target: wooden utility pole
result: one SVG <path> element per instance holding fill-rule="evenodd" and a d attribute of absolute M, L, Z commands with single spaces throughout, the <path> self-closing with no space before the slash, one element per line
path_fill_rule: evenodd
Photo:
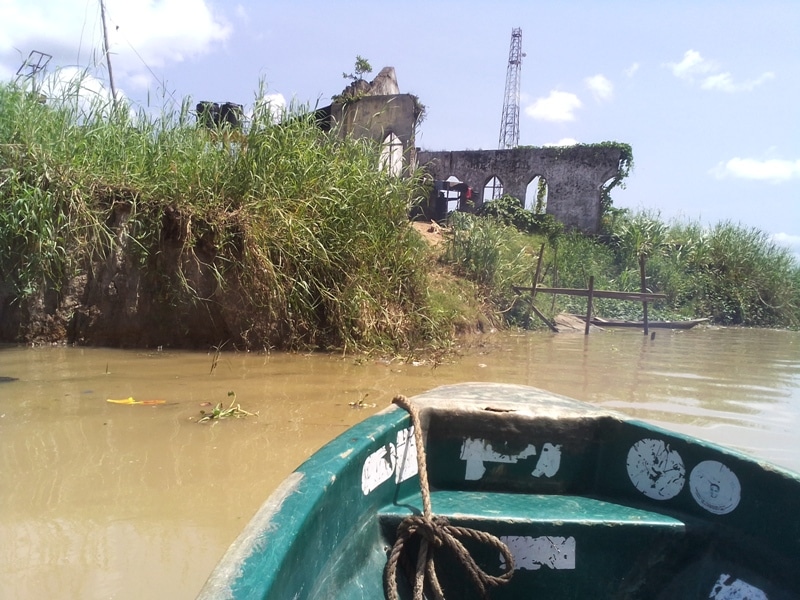
<path fill-rule="evenodd" d="M 104 40 L 104 51 L 106 59 L 109 80 L 112 96 L 112 104 L 116 109 L 117 96 L 113 77 L 112 64 L 111 66 L 109 47 L 108 34 L 106 22 L 105 7 L 104 0 L 99 0 L 100 6 Z"/>

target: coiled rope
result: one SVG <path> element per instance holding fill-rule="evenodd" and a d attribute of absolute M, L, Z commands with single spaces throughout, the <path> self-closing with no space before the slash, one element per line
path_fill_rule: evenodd
<path fill-rule="evenodd" d="M 496 536 L 473 529 L 450 525 L 445 518 L 433 516 L 419 413 L 416 407 L 404 396 L 398 395 L 392 401 L 410 414 L 413 427 L 423 508 L 423 514 L 409 516 L 398 525 L 397 538 L 390 552 L 384 572 L 385 593 L 388 600 L 399 600 L 397 585 L 397 565 L 401 558 L 410 559 L 403 554 L 407 542 L 416 535 L 421 536 L 413 580 L 413 600 L 422 600 L 426 587 L 435 600 L 445 600 L 444 592 L 440 584 L 435 567 L 435 550 L 444 549 L 449 550 L 464 568 L 482 598 L 488 598 L 488 593 L 491 588 L 507 583 L 512 577 L 514 570 L 514 559 L 508 547 Z M 504 558 L 505 572 L 499 576 L 490 575 L 479 567 L 461 541 L 469 539 L 474 540 L 495 548 Z"/>

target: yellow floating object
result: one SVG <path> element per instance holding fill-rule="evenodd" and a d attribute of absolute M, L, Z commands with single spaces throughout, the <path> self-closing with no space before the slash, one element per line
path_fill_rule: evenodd
<path fill-rule="evenodd" d="M 164 404 L 167 402 L 164 400 L 147 400 L 137 401 L 132 397 L 124 399 L 107 399 L 107 402 L 116 404 L 133 405 L 155 405 Z"/>

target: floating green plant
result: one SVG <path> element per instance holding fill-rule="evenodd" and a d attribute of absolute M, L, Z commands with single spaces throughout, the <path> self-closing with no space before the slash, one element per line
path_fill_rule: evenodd
<path fill-rule="evenodd" d="M 201 417 L 198 421 L 200 423 L 211 421 L 215 421 L 228 418 L 240 418 L 250 416 L 258 416 L 258 413 L 252 413 L 242 409 L 240 405 L 236 403 L 236 392 L 230 391 L 227 396 L 232 398 L 230 405 L 225 410 L 223 403 L 219 403 L 209 412 L 202 410 L 200 411 Z"/>
<path fill-rule="evenodd" d="M 367 408 L 372 408 L 376 407 L 376 403 L 368 403 L 364 401 L 369 395 L 369 393 L 365 393 L 360 397 L 358 401 L 352 401 L 347 404 L 352 408 L 360 409 Z"/>

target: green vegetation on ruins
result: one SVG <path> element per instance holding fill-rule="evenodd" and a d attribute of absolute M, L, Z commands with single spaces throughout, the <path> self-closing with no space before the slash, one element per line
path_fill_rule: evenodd
<path fill-rule="evenodd" d="M 407 355 L 446 347 L 458 332 L 486 325 L 539 326 L 525 299 L 515 295 L 511 286 L 530 286 L 541 244 L 546 244 L 543 283 L 556 287 L 586 287 L 592 275 L 597 289 L 639 290 L 638 256 L 646 256 L 648 288 L 669 298 L 651 307 L 651 318 L 711 317 L 717 323 L 778 327 L 800 327 L 800 266 L 788 250 L 775 245 L 765 233 L 728 222 L 709 228 L 696 223 L 664 223 L 657 215 L 617 210 L 604 201 L 604 234 L 593 238 L 566 231 L 548 215 L 535 215 L 508 197 L 487 204 L 479 215 L 451 214 L 443 244 L 428 246 L 407 221 L 411 209 L 428 196 L 425 173 L 400 179 L 381 171 L 378 144 L 321 131 L 307 107 L 294 107 L 276 119 L 267 104 L 257 101 L 244 131 L 198 127 L 189 103 L 157 117 L 100 104 L 86 105 L 73 93 L 56 103 L 7 84 L 0 88 L 0 310 L 22 322 L 36 313 L 61 322 L 61 340 L 69 337 L 79 317 L 88 322 L 103 310 L 87 306 L 88 299 L 128 293 L 120 320 L 146 304 L 154 322 L 168 324 L 187 315 L 207 315 L 209 332 L 205 339 L 197 317 L 183 326 L 193 342 L 239 348 L 370 350 Z M 536 305 L 548 316 L 562 311 L 585 312 L 583 298 L 538 296 Z M 602 300 L 596 303 L 597 314 L 610 318 L 640 318 L 640 305 Z M 16 332 L 3 331 L 8 341 L 32 335 L 21 324 Z M 158 343 L 174 346 L 192 345 L 178 335 Z"/>
<path fill-rule="evenodd" d="M 354 72 L 349 74 L 347 73 L 343 73 L 343 78 L 352 80 L 353 81 L 357 81 L 363 79 L 364 74 L 372 73 L 373 69 L 368 60 L 358 55 L 355 60 Z"/>

